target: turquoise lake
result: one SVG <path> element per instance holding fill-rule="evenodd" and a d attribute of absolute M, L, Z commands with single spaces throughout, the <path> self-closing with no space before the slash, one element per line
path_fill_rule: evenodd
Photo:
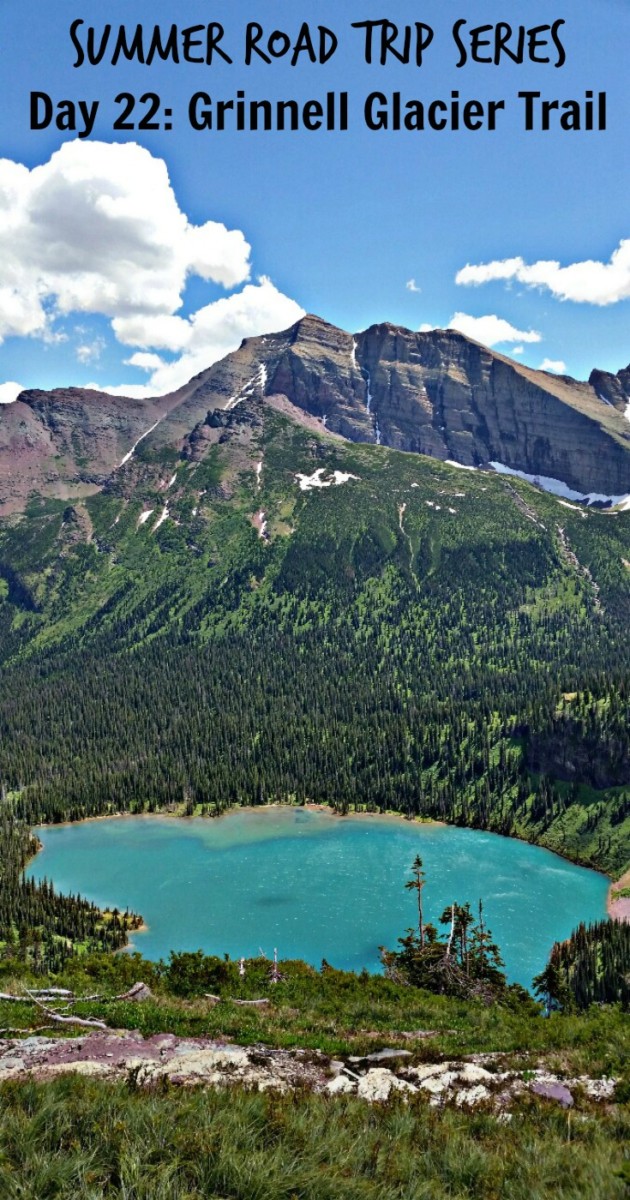
<path fill-rule="evenodd" d="M 302 958 L 318 967 L 323 957 L 338 968 L 379 970 L 378 945 L 395 946 L 396 938 L 416 922 L 415 894 L 403 889 L 414 856 L 420 853 L 426 873 L 425 920 L 436 920 L 448 904 L 483 899 L 487 922 L 503 953 L 509 978 L 527 986 L 544 966 L 553 941 L 565 938 L 577 924 L 604 918 L 608 881 L 603 875 L 573 865 L 548 851 L 496 835 L 446 826 L 416 824 L 389 817 L 339 818 L 325 812 L 280 807 L 257 810 L 235 810 L 218 819 L 178 819 L 166 817 L 123 817 L 36 830 L 44 848 L 28 867 L 27 877 L 52 880 L 59 891 L 80 893 L 100 905 L 141 912 L 149 930 L 133 935 L 132 947 L 150 959 L 167 958 L 170 950 L 196 950 L 239 957 L 278 951 L 280 958 Z"/>

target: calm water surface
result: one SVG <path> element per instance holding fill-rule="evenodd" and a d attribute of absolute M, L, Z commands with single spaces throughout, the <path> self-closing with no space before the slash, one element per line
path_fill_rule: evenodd
<path fill-rule="evenodd" d="M 483 899 L 488 923 L 503 952 L 509 979 L 528 985 L 544 965 L 552 942 L 565 938 L 578 923 L 604 917 L 608 882 L 603 875 L 573 865 L 545 850 L 489 833 L 375 817 L 343 819 L 309 809 L 234 810 L 218 820 L 128 817 L 37 830 L 44 849 L 28 867 L 28 877 L 51 879 L 60 891 L 81 893 L 101 906 L 127 907 L 142 914 L 150 929 L 133 937 L 133 947 L 150 959 L 166 958 L 171 949 L 246 956 L 278 951 L 281 958 L 302 958 L 318 966 L 323 956 L 337 968 L 378 970 L 378 945 L 395 946 L 396 938 L 416 920 L 415 894 L 403 890 L 414 855 L 421 854 L 426 872 L 425 919 L 435 921 L 450 902 Z"/>

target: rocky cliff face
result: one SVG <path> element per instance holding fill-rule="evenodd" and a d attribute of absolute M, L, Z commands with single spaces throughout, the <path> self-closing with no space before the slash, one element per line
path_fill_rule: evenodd
<path fill-rule="evenodd" d="M 525 368 L 453 331 L 414 332 L 387 324 L 378 325 L 354 336 L 309 315 L 285 333 L 245 341 L 239 350 L 211 368 L 190 385 L 186 398 L 152 436 L 157 441 L 169 441 L 194 420 L 203 422 L 208 407 L 236 407 L 246 398 L 285 396 L 297 410 L 317 419 L 330 431 L 354 441 L 371 442 L 473 466 L 485 466 L 494 460 L 529 474 L 551 476 L 580 492 L 622 496 L 630 490 L 630 426 L 619 406 L 611 404 L 593 385 Z"/>
<path fill-rule="evenodd" d="M 494 460 L 531 474 L 555 477 L 579 491 L 614 495 L 626 493 L 630 480 L 630 426 L 619 413 L 602 402 L 590 385 L 532 370 L 510 361 L 451 330 L 419 334 L 385 325 L 372 328 L 358 337 L 357 357 L 370 375 L 373 408 L 382 443 L 471 466 L 483 466 Z"/>
<path fill-rule="evenodd" d="M 630 414 L 630 364 L 626 368 L 620 370 L 616 375 L 595 369 L 590 374 L 589 383 L 601 399 L 625 414 Z"/>
<path fill-rule="evenodd" d="M 309 315 L 285 332 L 245 340 L 240 348 L 168 396 L 142 402 L 76 389 L 24 393 L 0 412 L 0 512 L 21 508 L 30 493 L 70 497 L 97 489 L 122 466 L 140 437 L 148 448 L 170 447 L 195 460 L 216 439 L 218 426 L 208 422 L 208 413 L 269 403 L 286 405 L 294 419 L 314 422 L 349 440 L 375 443 L 480 468 L 496 460 L 513 469 L 558 479 L 577 491 L 615 496 L 630 493 L 630 422 L 627 418 L 630 390 L 630 367 L 615 376 L 594 370 L 588 384 L 528 369 L 448 329 L 419 333 L 387 324 L 376 325 L 354 336 Z"/>
<path fill-rule="evenodd" d="M 101 488 L 134 444 L 167 410 L 162 400 L 137 400 L 117 397 L 87 389 L 67 388 L 48 392 L 36 390 L 22 392 L 17 401 L 0 409 L 0 512 L 19 511 L 32 494 L 68 499 L 89 494 Z"/>
<path fill-rule="evenodd" d="M 591 385 L 530 370 L 452 331 L 417 333 L 386 324 L 375 326 L 353 337 L 309 317 L 295 327 L 291 343 L 272 349 L 267 339 L 267 390 L 285 394 L 297 406 L 325 421 L 327 428 L 356 441 L 368 441 L 477 467 L 496 461 L 528 473 L 555 477 L 582 493 L 625 494 L 630 487 L 630 425 L 619 411 L 604 402 Z"/>

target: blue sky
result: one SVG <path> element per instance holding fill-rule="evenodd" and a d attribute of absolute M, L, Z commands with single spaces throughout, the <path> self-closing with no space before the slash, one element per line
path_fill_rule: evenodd
<path fill-rule="evenodd" d="M 183 0 L 179 3 L 0 0 L 0 50 L 3 85 L 0 132 L 0 382 L 47 387 L 73 383 L 167 391 L 251 334 L 287 325 L 304 309 L 353 331 L 383 319 L 417 328 L 452 324 L 524 362 L 586 377 L 593 365 L 616 371 L 630 361 L 630 170 L 630 95 L 625 54 L 630 41 L 630 4 L 625 0 L 575 0 L 571 5 L 514 0 L 382 5 L 375 0 L 305 3 Z M 69 27 L 78 17 L 101 33 L 105 22 L 186 27 L 221 21 L 234 63 L 75 66 Z M 229 100 L 240 88 L 251 98 L 320 98 L 330 91 L 349 93 L 350 129 L 346 132 L 196 132 L 186 119 L 189 97 L 198 90 Z M 419 100 L 448 99 L 455 88 L 464 100 L 505 99 L 495 132 L 368 131 L 362 103 L 373 90 Z M 566 64 L 468 63 L 460 69 L 451 26 L 460 18 L 471 28 L 500 21 L 530 27 L 565 19 L 560 33 Z M 333 28 L 340 45 L 328 64 L 243 63 L 244 30 L 249 21 L 296 36 L 304 20 Z M 607 92 L 607 132 L 525 131 L 519 91 L 531 89 L 550 99 L 584 99 L 585 89 Z M 386 17 L 402 25 L 421 19 L 435 31 L 422 65 L 364 63 L 362 33 L 350 23 Z M 30 91 L 46 92 L 54 101 L 100 101 L 93 133 L 83 140 L 70 131 L 29 129 Z M 173 112 L 171 131 L 113 131 L 116 94 L 155 92 Z"/>

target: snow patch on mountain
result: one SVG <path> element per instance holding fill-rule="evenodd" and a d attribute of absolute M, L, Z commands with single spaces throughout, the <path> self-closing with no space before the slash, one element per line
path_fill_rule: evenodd
<path fill-rule="evenodd" d="M 119 468 L 129 461 L 133 455 L 137 447 L 140 443 L 145 438 L 155 429 L 159 422 L 160 418 L 157 419 L 153 425 L 140 436 L 130 449 L 123 457 L 119 464 Z"/>
<path fill-rule="evenodd" d="M 333 471 L 331 477 L 327 479 L 322 478 L 326 468 L 319 468 L 310 476 L 300 473 L 296 473 L 295 477 L 301 491 L 308 491 L 317 488 L 323 488 L 333 486 L 338 486 L 351 480 L 357 480 L 360 478 L 355 475 L 337 470 Z"/>
<path fill-rule="evenodd" d="M 168 517 L 169 513 L 168 506 L 164 505 L 162 512 L 159 517 L 152 529 L 152 532 L 156 532 L 157 530 Z"/>
<path fill-rule="evenodd" d="M 447 466 L 448 465 L 460 469 L 471 471 L 478 469 L 476 467 L 466 464 L 461 463 L 455 460 L 445 460 Z"/>
<path fill-rule="evenodd" d="M 630 504 L 630 494 L 613 496 L 600 493 L 581 493 L 571 488 L 567 484 L 560 480 L 542 475 L 536 475 L 521 471 L 492 460 L 489 465 L 498 473 L 517 477 L 531 483 L 545 491 L 568 500 L 574 500 L 589 504 L 597 503 L 625 507 Z"/>

